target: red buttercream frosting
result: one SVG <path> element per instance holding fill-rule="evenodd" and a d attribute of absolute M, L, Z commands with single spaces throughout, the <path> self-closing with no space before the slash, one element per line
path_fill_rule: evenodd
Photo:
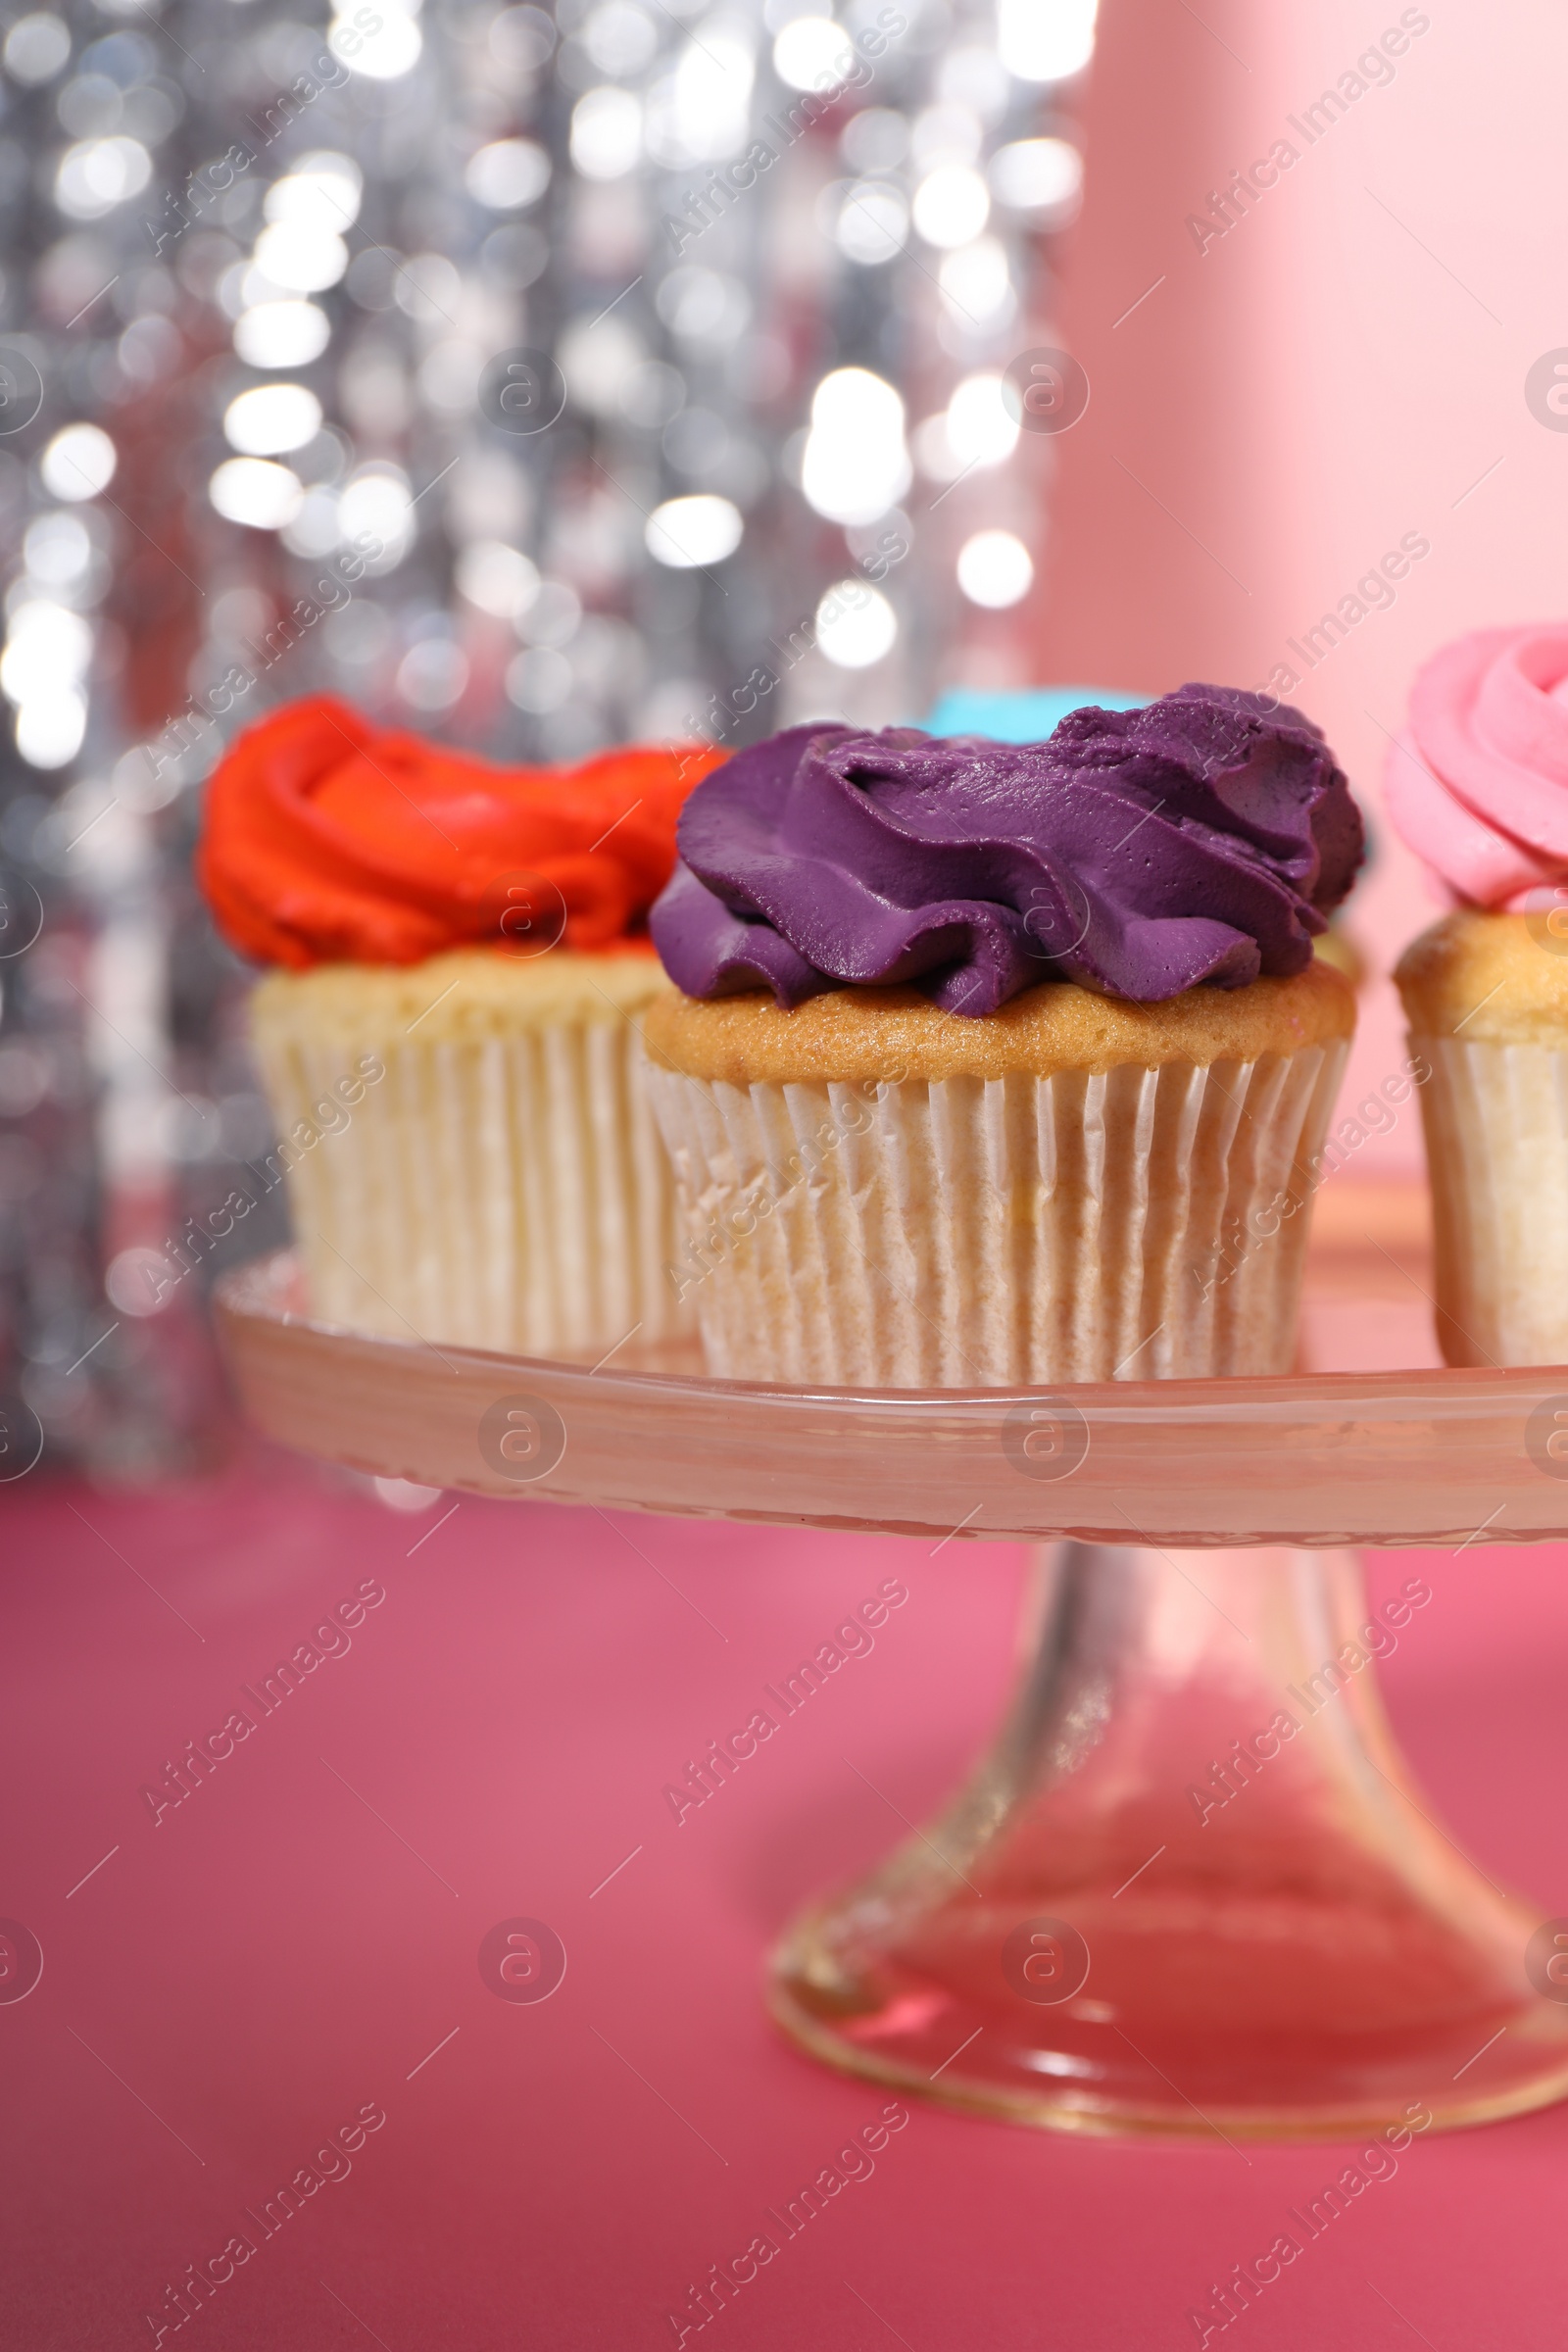
<path fill-rule="evenodd" d="M 237 738 L 211 777 L 196 870 L 220 928 L 231 945 L 253 959 L 302 968 L 328 960 L 406 964 L 465 944 L 514 944 L 524 929 L 546 944 L 594 951 L 645 946 L 645 915 L 674 869 L 676 817 L 689 790 L 726 755 L 707 745 L 616 749 L 572 767 L 504 767 L 371 723 L 345 704 L 320 696 L 276 710 Z"/>

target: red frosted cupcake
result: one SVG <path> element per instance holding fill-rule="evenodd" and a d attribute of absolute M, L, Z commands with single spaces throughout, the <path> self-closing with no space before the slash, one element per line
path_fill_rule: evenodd
<path fill-rule="evenodd" d="M 673 1206 L 663 1154 L 643 1101 L 641 1013 L 667 985 L 646 936 L 647 910 L 673 871 L 675 818 L 689 789 L 714 760 L 707 748 L 616 749 L 573 768 L 504 768 L 372 724 L 324 697 L 285 708 L 240 737 L 213 776 L 197 870 L 221 931 L 241 953 L 275 967 L 252 998 L 252 1031 L 281 1137 L 275 1160 L 287 1179 L 314 1312 L 326 1321 L 388 1335 L 542 1355 L 604 1350 L 635 1329 L 654 1339 L 683 1327 L 682 1309 L 662 1271 L 673 1251 Z"/>

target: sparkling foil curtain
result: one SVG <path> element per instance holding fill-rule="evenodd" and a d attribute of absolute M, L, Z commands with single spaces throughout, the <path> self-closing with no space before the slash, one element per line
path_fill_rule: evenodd
<path fill-rule="evenodd" d="M 734 746 L 803 717 L 918 718 L 939 684 L 1027 682 L 1026 598 L 1044 542 L 1052 437 L 1021 435 L 1029 356 L 1052 345 L 1053 237 L 1072 220 L 1083 180 L 1072 108 L 1094 42 L 1094 0 L 565 0 L 556 9 L 368 0 L 306 24 L 260 0 L 75 0 L 12 21 L 0 56 L 0 186 L 7 253 L 0 322 L 0 539 L 7 559 L 0 817 L 0 1479 L 44 1449 L 117 1477 L 150 1476 L 212 1458 L 223 1436 L 202 1302 L 215 1268 L 283 1238 L 282 1208 L 255 1169 L 270 1139 L 243 1044 L 244 974 L 207 925 L 188 872 L 204 779 L 223 742 L 280 699 L 321 690 L 494 756 L 568 760 L 615 739 L 703 735 Z"/>

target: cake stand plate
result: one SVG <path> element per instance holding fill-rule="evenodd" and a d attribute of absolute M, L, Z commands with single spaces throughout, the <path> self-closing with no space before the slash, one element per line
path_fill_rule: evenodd
<path fill-rule="evenodd" d="M 219 1327 L 246 1414 L 279 1443 L 376 1474 L 504 1497 L 926 1537 L 1186 1545 L 1439 1545 L 1568 1539 L 1568 1367 L 1312 1374 L 1242 1381 L 1115 1382 L 1057 1390 L 858 1390 L 734 1383 L 704 1377 L 697 1352 L 640 1350 L 634 1336 L 598 1365 L 502 1355 L 461 1347 L 366 1336 L 311 1321 L 293 1253 L 281 1251 L 223 1276 L 216 1291 Z"/>
<path fill-rule="evenodd" d="M 817 1390 L 710 1380 L 675 1355 L 639 1354 L 635 1334 L 598 1364 L 539 1360 L 331 1329 L 310 1319 L 293 1256 L 283 1251 L 224 1276 L 216 1290 L 220 1338 L 247 1415 L 274 1440 L 364 1471 L 498 1496 L 947 1539 L 1041 1543 L 1028 1664 L 1002 1735 L 948 1811 L 870 1875 L 797 1920 L 773 1957 L 769 2000 L 786 2032 L 826 2062 L 949 2103 L 1054 2129 L 1204 2138 L 1340 2136 L 1487 2121 L 1568 2094 L 1568 1930 L 1471 1866 L 1436 1822 L 1391 1739 L 1375 1687 L 1375 1662 L 1432 1595 L 1417 1576 L 1373 1617 L 1350 1545 L 1450 1545 L 1568 1539 L 1568 1369 L 1307 1373 L 1253 1381 L 1121 1383 L 1053 1392 Z"/>

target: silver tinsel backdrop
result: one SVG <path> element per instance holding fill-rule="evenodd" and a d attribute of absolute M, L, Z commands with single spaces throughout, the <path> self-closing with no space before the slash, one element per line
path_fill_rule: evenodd
<path fill-rule="evenodd" d="M 279 700 L 319 690 L 496 758 L 570 760 L 614 740 L 706 736 L 734 745 L 803 717 L 920 718 L 939 685 L 1026 683 L 1025 604 L 1043 540 L 1050 439 L 1022 441 L 1008 363 L 1053 341 L 1052 236 L 1072 219 L 1083 175 L 1072 109 L 1094 43 L 1094 0 L 564 0 L 558 9 L 370 0 L 311 24 L 254 0 L 79 0 L 11 20 L 0 54 L 0 544 L 7 559 L 0 831 L 0 1480 L 45 1453 L 120 1478 L 179 1471 L 221 1449 L 223 1406 L 201 1303 L 215 1268 L 282 1238 L 281 1212 L 251 1170 L 270 1139 L 243 1043 L 244 970 L 213 936 L 189 877 L 204 780 L 224 741 Z"/>

